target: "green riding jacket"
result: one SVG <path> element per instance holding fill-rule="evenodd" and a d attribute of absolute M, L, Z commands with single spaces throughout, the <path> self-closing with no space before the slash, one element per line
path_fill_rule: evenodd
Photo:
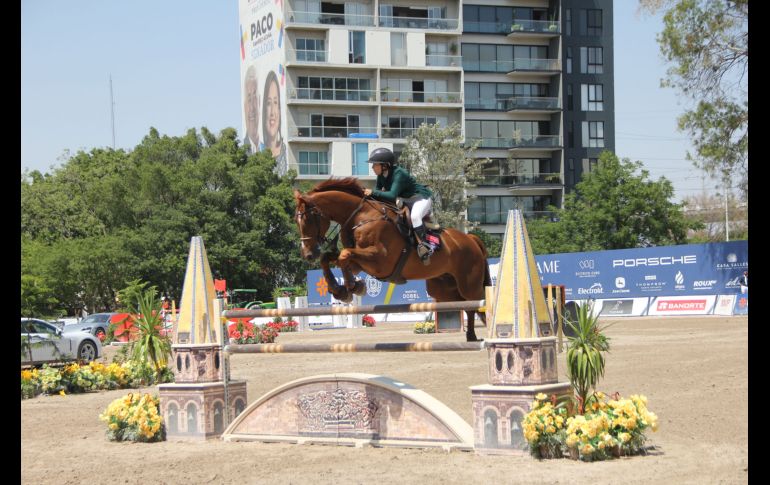
<path fill-rule="evenodd" d="M 376 198 L 394 203 L 397 197 L 408 198 L 418 194 L 428 198 L 432 198 L 432 192 L 426 187 L 416 182 L 415 178 L 407 171 L 399 166 L 397 166 L 388 171 L 388 177 L 378 176 L 376 182 L 376 189 L 372 191 L 372 195 Z"/>

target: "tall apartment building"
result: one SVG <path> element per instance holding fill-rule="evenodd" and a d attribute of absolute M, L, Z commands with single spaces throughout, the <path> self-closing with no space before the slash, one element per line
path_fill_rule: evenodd
<path fill-rule="evenodd" d="M 279 171 L 295 168 L 301 180 L 323 180 L 331 176 L 354 176 L 371 185 L 375 177 L 366 159 L 371 150 L 385 146 L 399 153 L 407 137 L 422 123 L 461 124 L 467 142 L 479 141 L 478 157 L 489 159 L 468 216 L 490 234 L 503 234 L 507 210 L 520 207 L 527 216 L 542 215 L 548 204 L 561 205 L 563 194 L 571 189 L 604 148 L 614 149 L 614 130 L 612 74 L 612 0 L 377 0 L 345 1 L 297 0 L 240 0 L 242 92 L 245 140 L 258 149 L 269 147 L 279 161 Z"/>

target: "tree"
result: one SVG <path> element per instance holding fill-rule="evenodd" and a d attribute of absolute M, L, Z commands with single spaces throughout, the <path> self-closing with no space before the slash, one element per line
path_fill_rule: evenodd
<path fill-rule="evenodd" d="M 269 153 L 250 154 L 239 142 L 236 130 L 227 127 L 216 136 L 204 128 L 188 130 L 183 136 L 166 136 L 151 128 L 140 144 L 129 151 L 102 149 L 78 152 L 50 173 L 31 172 L 22 175 L 22 274 L 37 277 L 70 312 L 86 305 L 89 312 L 114 309 L 116 292 L 138 278 L 148 282 L 175 300 L 180 297 L 191 236 L 203 236 L 212 270 L 234 288 L 257 288 L 257 299 L 268 300 L 275 287 L 296 285 L 302 282 L 308 265 L 299 255 L 297 230 L 292 218 L 294 203 L 292 192 L 293 171 L 282 178 L 275 173 L 275 161 Z"/>
<path fill-rule="evenodd" d="M 443 226 L 466 229 L 468 225 L 465 215 L 469 201 L 468 188 L 474 187 L 473 183 L 480 175 L 483 161 L 474 159 L 474 153 L 477 145 L 463 146 L 458 122 L 444 128 L 437 124 L 422 124 L 407 140 L 398 162 L 411 172 L 419 182 L 429 186 L 433 193 L 433 211 L 435 219 Z"/>
<path fill-rule="evenodd" d="M 482 241 L 486 249 L 487 249 L 488 257 L 493 258 L 501 256 L 502 244 L 502 239 L 494 237 L 479 227 L 469 232 L 479 237 Z"/>
<path fill-rule="evenodd" d="M 565 197 L 563 209 L 549 208 L 557 213 L 558 222 L 549 222 L 544 219 L 528 221 L 527 225 L 534 252 L 538 254 L 618 249 L 687 243 L 687 230 L 701 227 L 698 223 L 685 218 L 681 205 L 673 203 L 673 185 L 664 177 L 656 181 L 648 180 L 649 172 L 641 169 L 642 162 L 632 162 L 628 159 L 620 160 L 613 152 L 603 151 L 596 169 L 584 175 L 573 191 Z"/>
<path fill-rule="evenodd" d="M 695 102 L 695 107 L 679 118 L 679 129 L 688 132 L 695 148 L 695 154 L 688 153 L 686 157 L 712 177 L 720 179 L 727 190 L 735 183 L 746 200 L 748 189 L 748 0 L 640 0 L 640 10 L 652 13 L 664 9 L 664 29 L 657 37 L 664 58 L 672 65 L 661 85 L 679 90 Z"/>

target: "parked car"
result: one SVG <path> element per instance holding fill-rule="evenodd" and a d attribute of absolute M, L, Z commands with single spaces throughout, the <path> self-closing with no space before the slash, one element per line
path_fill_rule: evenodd
<path fill-rule="evenodd" d="M 78 322 L 73 324 L 67 324 L 64 328 L 65 331 L 71 331 L 78 330 L 90 333 L 98 338 L 102 343 L 106 337 L 108 328 L 110 323 L 110 318 L 117 313 L 96 313 L 87 316 Z"/>
<path fill-rule="evenodd" d="M 102 348 L 100 340 L 90 333 L 72 329 L 61 330 L 54 323 L 32 318 L 21 318 L 21 365 L 37 365 L 49 362 L 74 361 L 90 362 L 102 356 Z"/>

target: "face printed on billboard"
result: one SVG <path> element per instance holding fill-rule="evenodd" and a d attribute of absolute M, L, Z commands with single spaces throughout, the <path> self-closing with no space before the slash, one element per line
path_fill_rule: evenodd
<path fill-rule="evenodd" d="M 271 0 L 239 0 L 241 31 L 240 47 L 241 59 L 244 144 L 250 146 L 252 153 L 268 149 L 276 161 L 276 171 L 282 176 L 288 171 L 285 138 L 287 129 L 283 121 L 286 117 L 285 107 L 281 100 L 285 98 L 285 79 L 283 43 L 284 33 L 282 3 Z"/>

